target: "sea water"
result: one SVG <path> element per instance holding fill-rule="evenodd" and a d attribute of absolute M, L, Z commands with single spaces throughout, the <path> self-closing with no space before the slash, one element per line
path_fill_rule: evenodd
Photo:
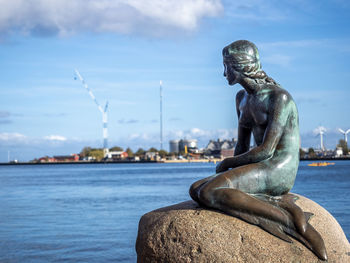
<path fill-rule="evenodd" d="M 0 166 L 0 262 L 136 262 L 135 244 L 139 219 L 145 213 L 158 208 L 189 200 L 188 189 L 192 182 L 213 174 L 216 165 L 208 163 L 158 164 L 151 163 L 147 164 L 108 164 Z M 307 162 L 301 162 L 296 182 L 292 191 L 310 198 L 324 207 L 337 219 L 349 239 L 350 235 L 350 161 L 336 161 L 334 166 L 320 167 L 309 167 Z"/>

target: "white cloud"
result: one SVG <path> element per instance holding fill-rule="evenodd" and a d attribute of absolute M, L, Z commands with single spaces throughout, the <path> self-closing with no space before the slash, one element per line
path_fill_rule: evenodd
<path fill-rule="evenodd" d="M 350 41 L 346 38 L 342 39 L 331 39 L 323 38 L 321 39 L 303 39 L 287 41 L 282 41 L 264 42 L 256 43 L 260 52 L 262 58 L 263 68 L 265 64 L 263 63 L 276 65 L 280 66 L 285 67 L 291 66 L 292 64 L 297 65 L 301 60 L 305 58 L 305 52 L 314 53 L 317 48 L 322 53 L 328 50 L 335 50 L 346 53 L 350 51 L 348 43 Z"/>
<path fill-rule="evenodd" d="M 292 57 L 287 55 L 277 54 L 274 54 L 264 57 L 264 62 L 271 64 L 277 65 L 285 67 L 289 66 L 292 60 Z"/>
<path fill-rule="evenodd" d="M 50 136 L 45 136 L 44 138 L 45 140 L 54 141 L 65 141 L 68 139 L 64 137 L 59 135 L 48 135 Z"/>
<path fill-rule="evenodd" d="M 10 112 L 6 111 L 0 111 L 0 118 L 6 118 L 10 117 L 11 113 L 10 115 Z"/>
<path fill-rule="evenodd" d="M 328 131 L 328 129 L 322 126 L 320 126 L 316 128 L 313 130 L 313 133 L 317 135 L 321 133 L 322 131 L 323 133 Z"/>
<path fill-rule="evenodd" d="M 0 133 L 0 141 L 4 142 L 15 141 L 22 141 L 27 139 L 27 136 L 24 135 L 19 133 Z"/>
<path fill-rule="evenodd" d="M 52 135 L 39 138 L 40 137 L 33 137 L 14 132 L 15 133 L 0 133 L 0 162 L 7 162 L 8 155 L 10 152 L 10 159 L 17 159 L 21 161 L 27 161 L 44 156 L 62 155 L 80 152 L 81 149 L 86 146 L 98 147 L 102 143 L 91 140 L 87 141 L 80 140 L 73 138 L 66 138 L 62 136 L 58 135 Z"/>
<path fill-rule="evenodd" d="M 311 47 L 313 48 L 317 46 L 327 47 L 333 44 L 334 45 L 333 41 L 329 39 L 300 39 L 302 40 L 282 41 L 269 42 L 261 43 L 260 42 L 259 47 L 263 49 L 275 50 L 277 48 L 302 48 Z"/>
<path fill-rule="evenodd" d="M 224 0 L 225 6 L 225 13 L 229 16 L 238 20 L 251 21 L 276 21 L 283 20 L 287 18 L 286 11 L 278 8 L 276 4 L 272 1 L 251 0 L 238 0 L 234 1 Z"/>
<path fill-rule="evenodd" d="M 202 147 L 206 146 L 209 140 L 223 139 L 232 139 L 233 137 L 237 138 L 237 130 L 222 129 L 212 130 L 207 130 L 196 128 L 192 128 L 187 130 L 174 130 L 167 132 L 164 136 L 163 145 L 166 150 L 168 147 L 169 140 L 180 139 L 196 139 L 198 142 L 198 146 Z M 147 149 L 151 147 L 158 147 L 160 142 L 159 133 L 133 133 L 126 138 L 122 138 L 120 141 L 114 142 L 116 145 L 120 144 L 120 146 L 126 147 L 130 147 L 136 149 L 141 147 Z"/>
<path fill-rule="evenodd" d="M 188 31 L 192 31 L 196 29 L 201 19 L 205 17 L 219 16 L 223 8 L 220 0 L 150 0 L 146 1 L 132 0 L 10 0 L 0 0 L 0 33 L 9 33 L 15 31 L 19 31 L 26 34 L 47 35 L 67 35 L 81 31 L 124 33 L 140 32 L 150 35 L 157 35 L 165 33 L 170 29 L 178 29 Z"/>
<path fill-rule="evenodd" d="M 349 0 L 343 0 L 320 1 L 314 0 L 309 1 L 301 0 L 292 0 L 294 1 L 286 0 L 237 0 L 233 1 L 229 0 L 223 0 L 225 8 L 225 13 L 229 16 L 237 20 L 246 22 L 246 21 L 262 23 L 263 22 L 272 22 L 287 21 L 295 23 L 299 23 L 302 21 L 307 23 L 313 18 L 327 10 L 326 8 L 325 2 L 331 2 L 330 5 L 334 8 L 339 8 L 346 9 L 350 7 Z"/>
<path fill-rule="evenodd" d="M 0 162 L 7 161 L 9 150 L 11 153 L 11 158 L 15 158 L 23 161 L 27 161 L 38 157 L 47 155 L 51 156 L 56 155 L 61 155 L 80 152 L 81 149 L 86 146 L 97 147 L 102 147 L 102 142 L 98 140 L 83 140 L 72 138 L 66 138 L 62 136 L 56 135 L 47 136 L 41 139 L 24 135 L 20 133 L 0 133 Z M 199 148 L 205 147 L 210 139 L 226 139 L 237 138 L 237 130 L 227 129 L 208 130 L 196 128 L 185 130 L 176 130 L 167 132 L 164 137 L 163 143 L 164 149 L 168 149 L 169 140 L 176 139 L 197 139 Z M 154 147 L 159 148 L 159 133 L 139 133 L 131 134 L 127 137 L 115 141 L 111 140 L 109 143 L 110 147 L 114 146 L 131 147 L 134 151 L 141 147 L 147 149 Z M 343 135 L 336 129 L 327 128 L 324 138 L 324 144 L 327 149 L 334 149 L 340 138 L 343 139 Z M 312 130 L 301 134 L 302 140 L 302 147 L 309 147 L 320 148 L 320 138 Z M 57 140 L 47 140 L 49 139 L 59 139 Z"/>
<path fill-rule="evenodd" d="M 0 133 L 0 142 L 5 143 L 5 142 L 12 143 L 23 143 L 33 145 L 40 144 L 44 143 L 45 144 L 49 141 L 73 142 L 77 141 L 78 142 L 80 140 L 76 139 L 72 139 L 68 140 L 66 137 L 59 135 L 54 135 L 44 136 L 43 138 L 31 137 L 16 132 L 12 133 L 8 133 L 4 132 L 5 133 Z"/>
<path fill-rule="evenodd" d="M 193 128 L 189 130 L 182 131 L 182 137 L 186 139 L 197 139 L 203 141 L 208 141 L 212 139 L 219 139 L 217 138 L 224 139 L 230 139 L 235 136 L 237 135 L 237 134 L 236 130 L 223 129 L 209 130 L 205 130 L 197 128 Z M 174 134 L 175 136 L 180 133 L 175 132 Z M 172 136 L 171 132 L 169 136 Z M 182 138 L 178 137 L 176 138 L 180 139 Z"/>

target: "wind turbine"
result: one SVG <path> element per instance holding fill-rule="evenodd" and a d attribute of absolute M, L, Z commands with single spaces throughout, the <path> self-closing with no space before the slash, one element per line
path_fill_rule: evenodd
<path fill-rule="evenodd" d="M 350 131 L 350 129 L 349 129 L 346 131 L 343 130 L 339 128 L 338 130 L 340 130 L 338 131 L 344 135 L 344 139 L 347 145 L 347 135 Z"/>
<path fill-rule="evenodd" d="M 323 142 L 323 136 L 326 130 L 324 127 L 321 126 L 317 128 L 316 131 L 320 136 L 320 142 L 321 150 L 323 151 L 325 150 Z"/>
<path fill-rule="evenodd" d="M 108 121 L 107 114 L 108 106 L 108 102 L 107 100 L 104 109 L 101 106 L 94 95 L 77 69 L 75 69 L 75 72 L 78 77 L 82 83 L 84 87 L 88 92 L 90 96 L 93 100 L 97 106 L 99 110 L 102 114 L 103 128 L 103 145 L 104 157 L 106 157 L 107 156 L 109 151 L 108 148 L 108 134 L 107 125 Z"/>

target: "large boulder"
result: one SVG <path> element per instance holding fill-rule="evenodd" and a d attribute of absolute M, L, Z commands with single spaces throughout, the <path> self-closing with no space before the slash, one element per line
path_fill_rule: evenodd
<path fill-rule="evenodd" d="M 293 243 L 286 242 L 272 235 L 258 227 L 245 222 L 241 220 L 216 211 L 201 208 L 193 201 L 189 201 L 156 210 L 142 216 L 139 225 L 138 235 L 136 243 L 137 259 L 138 263 L 151 262 L 167 262 L 171 263 L 190 262 L 233 262 L 237 263 L 244 262 L 277 262 L 281 263 L 288 262 L 305 262 L 309 263 L 318 262 L 323 262 L 301 243 L 293 239 Z M 305 211 L 316 214 L 308 221 L 323 237 L 328 254 L 328 262 L 337 262 L 341 263 L 350 262 L 350 245 L 338 222 L 323 208 L 314 202 L 304 197 L 300 197 L 295 203 Z"/>

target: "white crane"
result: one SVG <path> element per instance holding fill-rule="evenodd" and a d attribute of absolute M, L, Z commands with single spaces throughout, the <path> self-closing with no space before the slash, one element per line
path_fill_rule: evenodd
<path fill-rule="evenodd" d="M 96 98 L 90 89 L 81 75 L 78 71 L 79 70 L 75 69 L 75 73 L 82 83 L 84 87 L 88 92 L 91 98 L 93 99 L 99 110 L 102 114 L 103 128 L 103 144 L 104 156 L 105 158 L 108 154 L 108 134 L 107 125 L 108 121 L 107 114 L 108 106 L 108 102 L 107 100 L 104 109 L 101 106 L 96 99 Z"/>
<path fill-rule="evenodd" d="M 343 130 L 339 128 L 338 130 L 340 130 L 338 131 L 344 135 L 344 139 L 347 144 L 347 135 L 350 131 L 350 129 L 349 129 L 346 131 Z"/>
<path fill-rule="evenodd" d="M 326 150 L 325 149 L 323 141 L 323 136 L 326 130 L 324 127 L 321 126 L 317 128 L 316 131 L 319 135 L 320 137 L 320 146 L 322 151 Z"/>

